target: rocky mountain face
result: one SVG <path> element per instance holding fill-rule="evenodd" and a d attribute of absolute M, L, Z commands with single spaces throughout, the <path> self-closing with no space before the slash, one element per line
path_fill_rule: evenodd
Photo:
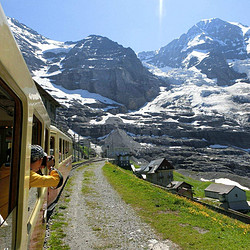
<path fill-rule="evenodd" d="M 13 19 L 9 19 L 13 33 L 23 53 L 25 61 L 33 74 L 36 75 L 38 71 L 44 70 L 46 74 L 44 76 L 52 83 L 63 87 L 68 90 L 83 89 L 92 93 L 96 93 L 113 100 L 123 105 L 128 109 L 135 110 L 142 106 L 149 101 L 156 97 L 159 92 L 159 88 L 161 81 L 147 70 L 142 64 L 132 49 L 123 47 L 123 46 L 104 37 L 92 35 L 80 41 L 63 43 L 49 40 L 31 29 Z"/>
<path fill-rule="evenodd" d="M 78 88 L 88 90 L 89 92 L 96 93 L 109 98 L 119 103 L 123 104 L 129 109 L 136 109 L 140 107 L 146 102 L 151 100 L 158 95 L 159 89 L 160 81 L 147 70 L 142 64 L 132 49 L 124 47 L 104 37 L 92 35 L 76 43 L 76 45 L 66 54 L 64 59 L 61 62 L 61 73 L 49 77 L 55 84 L 59 84 L 68 89 L 74 89 Z M 59 56 L 52 53 L 46 58 L 54 60 Z M 53 66 L 48 70 L 52 73 L 59 70 L 59 66 L 57 67 Z"/>
<path fill-rule="evenodd" d="M 217 78 L 218 85 L 233 84 L 237 80 L 242 78 L 246 80 L 247 74 L 236 72 L 229 64 L 226 60 L 242 60 L 250 58 L 249 52 L 250 30 L 248 27 L 231 23 L 216 18 L 213 19 L 201 21 L 192 27 L 187 33 L 182 35 L 179 39 L 175 39 L 170 43 L 156 52 L 143 52 L 138 55 L 141 60 L 145 60 L 149 63 L 160 68 L 166 67 L 167 66 L 173 68 L 190 68 L 195 67 L 202 73 L 206 74 L 209 79 Z"/>
<path fill-rule="evenodd" d="M 192 170 L 198 172 L 219 172 L 223 174 L 233 174 L 250 177 L 249 161 L 250 141 L 250 28 L 242 25 L 226 22 L 219 19 L 213 19 L 200 22 L 191 28 L 188 32 L 157 51 L 143 52 L 138 54 L 139 60 L 130 48 L 126 48 L 104 37 L 92 35 L 80 41 L 64 43 L 50 40 L 12 19 L 9 23 L 35 80 L 54 96 L 63 106 L 58 113 L 58 121 L 63 127 L 68 128 L 98 144 L 102 144 L 114 129 L 120 129 L 130 137 L 123 136 L 124 140 L 136 142 L 128 145 L 137 145 L 134 155 L 135 159 L 143 159 L 147 161 L 162 157 L 166 157 L 178 169 Z"/>

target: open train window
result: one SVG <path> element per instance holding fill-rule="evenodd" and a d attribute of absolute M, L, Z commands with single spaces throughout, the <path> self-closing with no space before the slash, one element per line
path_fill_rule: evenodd
<path fill-rule="evenodd" d="M 62 140 L 60 137 L 59 142 L 59 164 L 62 160 L 62 153 L 63 155 L 62 148 Z"/>
<path fill-rule="evenodd" d="M 66 159 L 68 157 L 69 151 L 69 143 L 70 142 L 66 141 L 66 146 L 65 151 Z"/>
<path fill-rule="evenodd" d="M 35 145 L 33 144 L 37 145 L 41 145 L 41 137 L 42 125 L 38 118 L 35 116 L 33 116 L 33 120 L 32 133 L 32 144 Z"/>
<path fill-rule="evenodd" d="M 55 155 L 55 137 L 53 136 L 51 136 L 50 141 L 50 155 Z"/>
<path fill-rule="evenodd" d="M 63 140 L 63 153 L 62 151 L 63 157 L 63 161 L 65 158 L 65 140 Z"/>
<path fill-rule="evenodd" d="M 14 208 L 16 207 L 17 203 L 19 169 L 20 167 L 20 153 L 21 135 L 22 113 L 22 109 L 21 102 L 14 92 L 10 89 L 6 83 L 0 78 L 0 185 L 1 189 L 0 196 L 0 223 L 2 226 L 0 229 L 0 241 L 6 243 L 6 240 L 11 239 L 11 235 L 4 236 L 4 232 L 8 232 L 7 234 L 13 230 L 8 230 L 8 228 L 12 228 L 12 224 L 11 215 Z M 4 221 L 8 218 L 7 222 Z"/>
<path fill-rule="evenodd" d="M 45 134 L 45 151 L 48 155 L 49 154 L 48 149 L 49 151 L 49 144 L 50 140 L 49 137 L 49 133 L 48 129 L 46 129 Z"/>
<path fill-rule="evenodd" d="M 34 115 L 33 115 L 32 134 L 32 145 L 41 145 L 42 128 L 42 124 L 40 120 Z M 28 215 L 30 216 L 32 213 L 36 203 L 41 193 L 41 190 L 38 188 L 30 188 L 29 192 L 28 207 Z"/>

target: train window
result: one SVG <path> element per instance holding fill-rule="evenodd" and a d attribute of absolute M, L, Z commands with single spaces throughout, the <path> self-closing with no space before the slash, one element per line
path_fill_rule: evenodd
<path fill-rule="evenodd" d="M 6 84 L 1 78 L 0 80 L 0 185 L 1 189 L 0 196 L 0 236 L 1 248 L 10 248 L 12 239 L 13 225 L 12 218 L 16 218 L 15 217 L 12 212 L 17 204 L 18 184 L 18 180 L 20 157 L 21 128 L 22 120 L 22 108 L 21 103 L 19 99 L 14 93 Z M 15 155 L 15 157 L 11 156 Z"/>
<path fill-rule="evenodd" d="M 62 140 L 60 137 L 59 142 L 59 164 L 62 160 Z"/>
<path fill-rule="evenodd" d="M 32 144 L 41 145 L 41 137 L 42 125 L 38 118 L 35 116 L 33 116 L 33 120 L 32 135 Z"/>
<path fill-rule="evenodd" d="M 65 141 L 63 139 L 63 161 L 65 158 Z"/>
<path fill-rule="evenodd" d="M 48 155 L 49 151 L 48 153 L 49 148 L 48 150 L 49 146 L 49 140 L 50 142 L 49 137 L 49 133 L 48 129 L 46 129 L 45 134 L 45 151 Z"/>
<path fill-rule="evenodd" d="M 67 140 L 66 142 L 66 146 L 65 150 L 66 158 L 68 157 L 69 149 L 68 151 L 69 145 L 68 147 L 69 142 Z"/>
<path fill-rule="evenodd" d="M 42 126 L 42 124 L 38 118 L 34 115 L 33 117 L 32 134 L 32 144 L 34 145 L 41 145 Z M 30 216 L 36 203 L 37 199 L 38 198 L 39 198 L 41 192 L 40 188 L 30 188 L 29 192 L 28 207 L 28 215 Z"/>
<path fill-rule="evenodd" d="M 50 141 L 50 155 L 55 155 L 55 137 L 53 136 L 51 136 Z"/>

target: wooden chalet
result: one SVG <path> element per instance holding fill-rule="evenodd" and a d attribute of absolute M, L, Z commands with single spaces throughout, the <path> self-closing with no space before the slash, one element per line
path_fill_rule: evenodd
<path fill-rule="evenodd" d="M 187 183 L 183 181 L 172 181 L 171 183 L 167 185 L 168 190 L 173 193 L 175 193 L 191 198 L 193 198 L 193 193 L 194 193 L 192 189 L 193 186 L 192 185 Z"/>
<path fill-rule="evenodd" d="M 156 160 L 151 161 L 148 165 L 136 170 L 135 173 L 137 176 L 142 178 L 144 177 L 144 175 L 146 180 L 155 184 L 166 187 L 167 185 L 173 181 L 173 170 L 174 168 L 171 163 L 169 163 L 165 158 L 161 158 Z"/>

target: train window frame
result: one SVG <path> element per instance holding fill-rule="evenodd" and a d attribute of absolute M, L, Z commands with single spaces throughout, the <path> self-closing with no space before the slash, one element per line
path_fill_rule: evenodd
<path fill-rule="evenodd" d="M 10 169 L 10 181 L 8 203 L 8 214 L 6 218 L 6 220 L 11 213 L 17 206 L 18 202 L 19 183 L 20 165 L 20 159 L 21 153 L 20 155 L 21 147 L 21 142 L 23 115 L 23 109 L 21 100 L 15 92 L 8 85 L 0 76 L 0 89 L 3 93 L 7 95 L 6 97 L 7 97 L 14 102 L 14 108 L 12 128 L 11 152 Z M 15 155 L 15 157 L 11 156 Z"/>

